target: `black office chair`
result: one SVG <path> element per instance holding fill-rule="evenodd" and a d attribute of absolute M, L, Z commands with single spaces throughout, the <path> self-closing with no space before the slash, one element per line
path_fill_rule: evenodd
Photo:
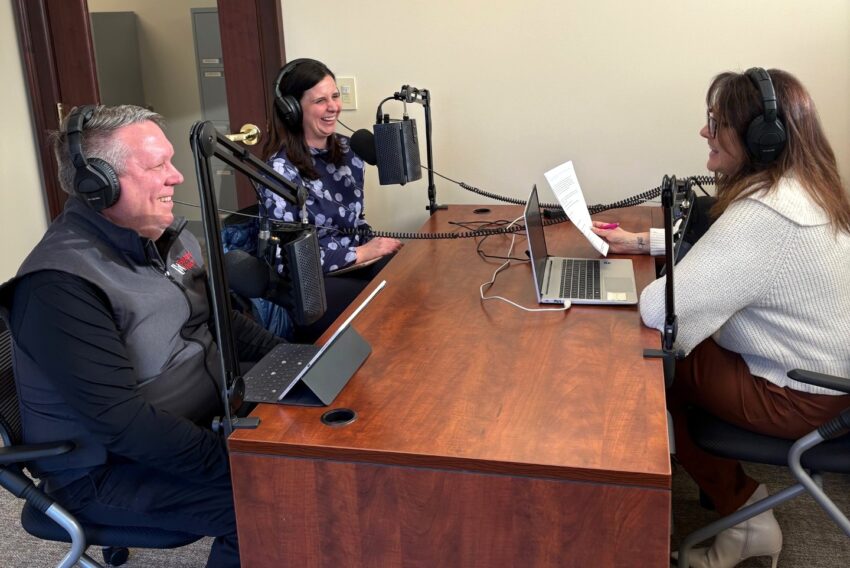
<path fill-rule="evenodd" d="M 741 461 L 789 467 L 797 483 L 735 512 L 687 536 L 679 546 L 678 565 L 687 568 L 689 551 L 697 544 L 729 528 L 779 505 L 807 491 L 834 522 L 850 537 L 850 521 L 822 490 L 821 472 L 850 473 L 850 407 L 839 415 L 797 441 L 776 438 L 751 432 L 722 421 L 700 409 L 694 409 L 689 416 L 689 429 L 696 443 L 705 450 L 716 455 Z M 792 370 L 787 375 L 794 380 L 850 394 L 850 379 L 801 370 Z"/>
<path fill-rule="evenodd" d="M 81 524 L 67 511 L 38 488 L 22 471 L 27 462 L 69 452 L 75 447 L 71 441 L 39 444 L 21 445 L 22 429 L 12 363 L 12 339 L 4 318 L 0 318 L 0 437 L 4 445 L 0 449 L 0 486 L 25 501 L 21 516 L 21 524 L 28 533 L 40 539 L 71 543 L 71 548 L 57 566 L 61 568 L 70 568 L 78 563 L 85 568 L 103 568 L 85 553 L 88 544 L 102 546 L 104 561 L 108 566 L 118 566 L 126 562 L 129 554 L 127 547 L 150 548 L 176 548 L 200 540 L 200 535 L 149 528 Z"/>

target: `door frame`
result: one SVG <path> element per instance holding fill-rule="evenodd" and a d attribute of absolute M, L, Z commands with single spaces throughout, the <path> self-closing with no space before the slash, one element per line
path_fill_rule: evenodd
<path fill-rule="evenodd" d="M 47 207 L 51 221 L 61 212 L 68 195 L 60 188 L 50 134 L 59 129 L 60 113 L 67 113 L 73 106 L 100 102 L 87 0 L 13 0 L 16 22 L 30 101 Z M 285 58 L 281 0 L 218 0 L 219 18 L 227 96 L 231 127 L 237 131 L 241 124 L 251 122 L 265 129 L 274 110 L 269 91 L 275 77 Z M 237 202 L 242 208 L 256 201 L 254 190 L 244 176 L 237 176 Z M 250 148 L 255 155 L 259 153 L 261 145 Z"/>

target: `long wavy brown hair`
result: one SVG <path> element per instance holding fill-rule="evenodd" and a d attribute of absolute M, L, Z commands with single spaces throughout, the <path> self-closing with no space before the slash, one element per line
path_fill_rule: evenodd
<path fill-rule="evenodd" d="M 782 70 L 770 68 L 769 72 L 777 98 L 779 119 L 783 122 L 787 137 L 786 146 L 777 159 L 768 164 L 759 164 L 748 154 L 739 170 L 729 175 L 716 174 L 718 200 L 711 212 L 717 217 L 732 203 L 762 190 L 773 191 L 781 178 L 786 175 L 793 175 L 828 216 L 833 227 L 838 231 L 850 232 L 850 199 L 841 182 L 834 153 L 824 133 L 813 101 L 805 88 L 796 77 Z M 763 113 L 763 102 L 758 88 L 745 73 L 724 72 L 714 78 L 707 92 L 706 103 L 717 119 L 720 127 L 733 129 L 744 148 L 747 129 L 752 120 Z"/>
<path fill-rule="evenodd" d="M 287 157 L 297 168 L 303 179 L 312 180 L 320 178 L 314 166 L 311 153 L 306 142 L 302 122 L 288 127 L 282 120 L 276 104 L 270 124 L 267 129 L 269 136 L 263 148 L 263 156 L 268 160 L 282 149 L 286 150 Z M 280 85 L 282 96 L 291 95 L 300 103 L 304 93 L 328 76 L 335 79 L 335 75 L 321 62 L 305 58 L 287 73 Z M 334 134 L 329 137 L 327 161 L 341 166 L 343 158 L 343 151 L 338 137 Z"/>

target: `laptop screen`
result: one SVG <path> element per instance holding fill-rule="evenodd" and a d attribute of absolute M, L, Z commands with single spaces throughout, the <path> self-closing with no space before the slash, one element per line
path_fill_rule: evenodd
<path fill-rule="evenodd" d="M 524 215 L 529 253 L 532 264 L 538 292 L 542 290 L 542 288 L 548 254 L 536 186 L 535 184 L 529 196 Z"/>

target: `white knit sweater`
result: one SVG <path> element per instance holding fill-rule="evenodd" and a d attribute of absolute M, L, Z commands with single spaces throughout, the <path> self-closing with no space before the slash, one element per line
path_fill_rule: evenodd
<path fill-rule="evenodd" d="M 725 211 L 675 268 L 675 306 L 679 321 L 676 347 L 687 353 L 711 335 L 720 346 L 742 355 L 751 373 L 780 386 L 819 394 L 843 394 L 836 391 L 808 385 L 787 378 L 786 371 L 799 368 L 850 378 L 850 237 L 845 233 L 834 234 L 826 216 L 794 178 L 784 178 L 770 195 L 759 194 L 736 202 Z M 641 314 L 645 325 L 661 330 L 665 317 L 665 277 L 647 285 L 640 298 Z"/>

